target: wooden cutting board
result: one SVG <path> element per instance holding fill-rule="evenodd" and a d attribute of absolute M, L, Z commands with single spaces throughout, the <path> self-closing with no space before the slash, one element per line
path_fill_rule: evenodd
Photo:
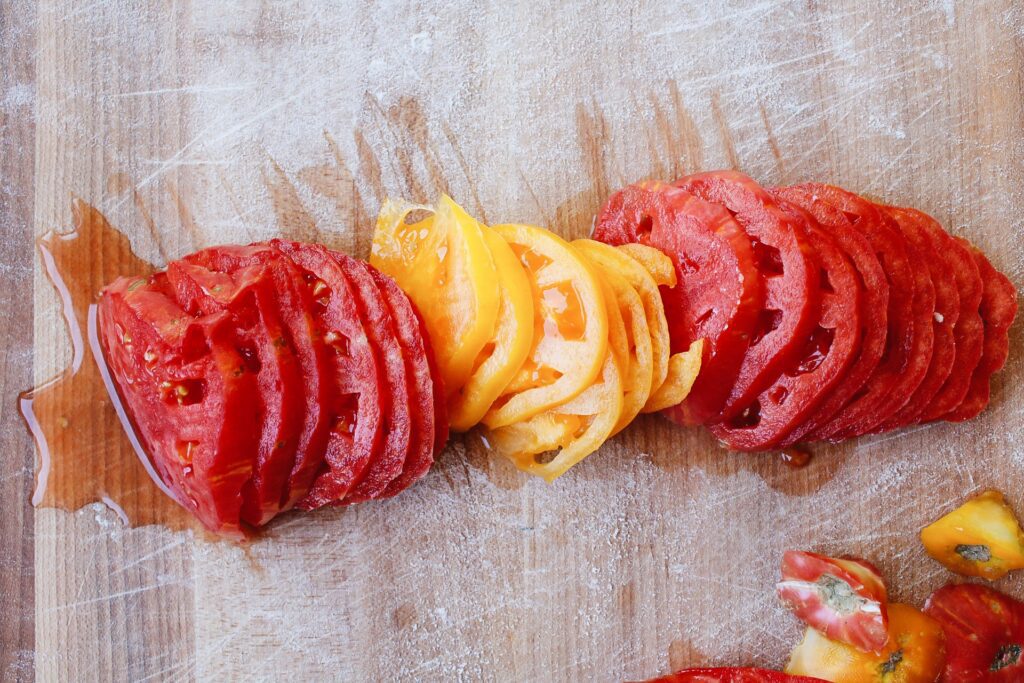
<path fill-rule="evenodd" d="M 181 2 L 15 0 L 0 11 L 2 214 L 5 293 L 13 317 L 1 330 L 13 346 L 5 371 L 4 444 L 14 444 L 3 486 L 3 599 L 22 608 L 0 611 L 3 680 L 622 680 L 698 664 L 781 665 L 800 635 L 797 623 L 774 602 L 773 587 L 782 550 L 793 547 L 868 556 L 884 570 L 896 599 L 918 603 L 953 576 L 927 558 L 916 537 L 921 526 L 982 487 L 999 487 L 1024 514 L 1021 332 L 1014 327 L 1009 368 L 995 380 L 990 410 L 970 423 L 930 425 L 819 449 L 808 468 L 793 471 L 773 457 L 727 454 L 705 433 L 643 418 L 555 484 L 530 480 L 468 440 L 454 438 L 429 477 L 394 501 L 284 520 L 247 550 L 156 527 L 130 528 L 103 505 L 70 512 L 26 508 L 33 454 L 11 408 L 18 379 L 43 381 L 70 362 L 59 307 L 25 236 L 69 227 L 72 195 L 97 205 L 128 235 L 139 255 L 158 264 L 207 244 L 257 240 L 288 232 L 366 257 L 375 213 L 385 195 L 425 201 L 447 191 L 482 220 L 536 222 L 570 238 L 588 234 L 594 212 L 612 189 L 636 179 L 735 166 L 768 185 L 818 178 L 926 211 L 985 250 L 1019 287 L 1024 283 L 1024 95 L 1021 77 L 1024 11 L 1012 1 L 625 3 L 329 3 L 208 0 Z M 1024 577 L 999 582 L 1004 590 L 1024 596 Z M 27 269 L 34 268 L 34 299 L 24 295 Z"/>

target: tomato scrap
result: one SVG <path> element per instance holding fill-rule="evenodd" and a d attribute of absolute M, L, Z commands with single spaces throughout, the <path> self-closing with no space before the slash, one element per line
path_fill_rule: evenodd
<path fill-rule="evenodd" d="M 785 669 L 788 674 L 817 676 L 834 683 L 935 683 L 945 666 L 945 635 L 938 621 L 911 606 L 893 602 L 889 607 L 888 642 L 880 652 L 865 652 L 850 645 L 829 639 L 814 628 L 807 629 L 801 642 L 794 650 Z"/>
<path fill-rule="evenodd" d="M 1024 532 L 1012 510 L 999 491 L 987 490 L 973 497 L 959 507 L 921 530 L 921 539 L 929 555 L 956 573 L 993 580 L 1001 578 L 1010 571 L 1024 568 Z"/>
<path fill-rule="evenodd" d="M 947 658 L 941 679 L 942 683 L 1009 683 L 1024 680 L 1024 603 L 992 588 L 975 584 L 945 585 L 928 598 L 924 611 L 939 623 L 945 634 Z"/>
<path fill-rule="evenodd" d="M 778 595 L 796 616 L 829 638 L 868 652 L 880 652 L 888 642 L 887 590 L 879 571 L 867 561 L 854 558 L 833 558 L 804 551 L 786 551 L 782 561 L 782 580 L 777 586 Z"/>

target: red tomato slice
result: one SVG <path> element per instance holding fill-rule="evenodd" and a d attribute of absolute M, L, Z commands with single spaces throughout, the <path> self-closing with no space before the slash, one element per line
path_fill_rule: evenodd
<path fill-rule="evenodd" d="M 371 266 L 339 252 L 331 252 L 352 284 L 353 288 L 370 342 L 378 351 L 385 382 L 380 393 L 383 416 L 383 447 L 379 455 L 373 459 L 361 481 L 352 489 L 341 503 L 352 504 L 380 497 L 392 482 L 401 474 L 412 443 L 413 422 L 410 413 L 410 391 L 403 351 L 398 339 L 396 324 L 385 299 L 371 273 Z"/>
<path fill-rule="evenodd" d="M 280 512 L 290 473 L 295 461 L 297 439 L 303 420 L 303 382 L 302 373 L 282 322 L 272 274 L 276 259 L 265 264 L 236 269 L 231 273 L 219 272 L 198 264 L 212 264 L 211 250 L 205 250 L 168 264 L 167 275 L 183 308 L 205 315 L 223 311 L 228 313 L 242 342 L 241 350 L 256 374 L 262 410 L 259 423 L 262 429 L 259 439 L 254 473 L 243 489 L 242 519 L 253 526 L 261 526 Z"/>
<path fill-rule="evenodd" d="M 819 269 L 813 258 L 802 223 L 782 211 L 768 192 L 749 177 L 734 171 L 722 171 L 686 176 L 673 184 L 705 201 L 716 203 L 728 209 L 749 236 L 764 289 L 764 301 L 759 320 L 720 418 L 725 421 L 737 416 L 792 363 L 803 350 L 817 320 L 819 301 Z"/>
<path fill-rule="evenodd" d="M 985 256 L 971 245 L 972 252 L 978 266 L 983 284 L 983 289 L 980 313 L 984 326 L 984 336 L 982 356 L 972 375 L 969 388 L 963 401 L 942 418 L 952 421 L 961 421 L 973 418 L 987 406 L 990 398 L 990 377 L 1004 367 L 1009 351 L 1008 331 L 1017 313 L 1017 292 L 1011 281 L 1003 274 L 995 269 Z"/>
<path fill-rule="evenodd" d="M 778 595 L 796 616 L 832 640 L 846 643 L 866 652 L 880 652 L 888 642 L 887 591 L 881 575 L 873 565 L 863 560 L 851 558 L 833 558 L 804 551 L 786 551 L 782 561 L 782 580 L 777 586 Z"/>
<path fill-rule="evenodd" d="M 749 238 L 731 214 L 724 208 L 662 183 L 642 183 L 624 188 L 610 197 L 596 220 L 593 238 L 614 245 L 637 242 L 659 248 L 671 258 L 676 268 L 678 284 L 673 288 L 661 288 L 671 339 L 671 353 L 685 352 L 696 339 L 706 339 L 701 370 L 687 399 L 682 404 L 664 412 L 673 420 L 687 424 L 703 423 L 719 414 L 733 384 L 754 330 L 762 303 L 761 281 L 754 263 L 754 254 Z"/>
<path fill-rule="evenodd" d="M 958 292 L 960 307 L 953 331 L 955 357 L 949 377 L 920 416 L 920 421 L 925 422 L 938 419 L 961 403 L 969 389 L 972 375 L 982 356 L 984 337 L 984 325 L 979 311 L 981 303 L 983 286 L 978 265 L 966 243 L 947 234 L 935 220 L 926 214 L 907 209 L 930 227 L 931 233 L 941 235 L 942 251 L 951 264 Z"/>
<path fill-rule="evenodd" d="M 859 278 L 862 299 L 860 340 L 855 361 L 831 391 L 810 415 L 777 445 L 788 446 L 804 440 L 832 419 L 864 385 L 877 367 L 884 352 L 887 335 L 887 311 L 889 303 L 889 287 L 884 270 L 870 243 L 843 212 L 826 202 L 811 191 L 796 186 L 772 189 L 773 196 L 811 214 L 852 262 Z"/>
<path fill-rule="evenodd" d="M 268 243 L 257 243 L 248 246 L 230 245 L 206 250 L 187 256 L 183 260 L 198 263 L 212 269 L 228 272 L 257 265 L 273 263 L 272 273 L 282 321 L 286 328 L 288 338 L 303 373 L 303 422 L 296 446 L 295 461 L 281 503 L 282 509 L 290 509 L 307 493 L 321 467 L 333 417 L 330 413 L 330 404 L 335 394 L 333 379 L 333 351 L 329 351 L 313 316 L 314 303 L 311 289 L 296 266 Z"/>
<path fill-rule="evenodd" d="M 410 486 L 425 475 L 433 463 L 435 448 L 435 403 L 433 378 L 428 358 L 429 351 L 425 345 L 419 322 L 408 297 L 391 278 L 381 273 L 371 266 L 367 265 L 395 323 L 395 328 L 408 381 L 408 403 L 410 407 L 411 433 L 409 449 L 402 471 L 385 489 L 380 497 L 388 497 L 396 495 Z"/>
<path fill-rule="evenodd" d="M 303 509 L 312 509 L 340 501 L 362 480 L 372 462 L 382 452 L 382 393 L 386 391 L 381 362 L 359 307 L 355 288 L 331 252 L 319 245 L 273 240 L 270 245 L 291 260 L 301 274 L 301 282 L 314 303 L 312 308 L 318 336 L 328 348 L 332 381 L 328 393 L 330 400 L 326 407 L 330 427 L 323 457 L 315 463 L 319 470 L 312 485 L 296 505 Z"/>
<path fill-rule="evenodd" d="M 753 668 L 727 667 L 729 668 L 691 668 L 669 675 L 647 681 L 646 683 L 826 683 L 821 679 L 810 677 L 790 675 L 777 671 Z"/>
<path fill-rule="evenodd" d="M 120 278 L 103 289 L 98 308 L 100 338 L 113 379 L 156 472 L 181 505 L 194 514 L 206 528 L 221 535 L 241 537 L 242 488 L 252 475 L 258 435 L 249 427 L 258 419 L 261 410 L 256 377 L 238 350 L 240 343 L 229 315 L 224 313 L 195 317 L 184 311 L 174 300 L 165 274 L 159 272 L 147 281 L 140 278 Z"/>
<path fill-rule="evenodd" d="M 828 185 L 809 183 L 796 187 L 814 195 L 844 213 L 871 244 L 887 276 L 889 287 L 886 346 L 882 359 L 865 383 L 831 421 L 810 434 L 811 438 L 837 440 L 868 432 L 904 405 L 923 378 L 931 352 L 931 305 L 915 307 L 915 302 L 926 303 L 930 281 L 923 266 L 910 249 L 894 221 L 870 202 L 843 189 Z M 928 344 L 926 349 L 919 339 L 921 331 L 915 323 L 918 319 L 923 320 L 927 329 Z M 907 372 L 909 367 L 919 368 L 922 372 Z"/>
<path fill-rule="evenodd" d="M 934 288 L 933 306 L 931 323 L 932 335 L 932 356 L 920 384 L 903 407 L 874 430 L 883 431 L 897 428 L 917 422 L 919 417 L 931 403 L 951 372 L 955 354 L 953 330 L 959 315 L 960 303 L 953 271 L 955 267 L 949 250 L 945 248 L 940 227 L 938 235 L 933 232 L 931 223 L 922 220 L 923 213 L 895 207 L 880 207 L 896 221 L 905 237 L 923 259 Z"/>
<path fill-rule="evenodd" d="M 946 585 L 928 597 L 924 612 L 939 622 L 945 634 L 947 655 L 945 668 L 941 681 L 945 683 L 1008 683 L 1024 681 L 1024 603 L 989 587 L 976 584 Z"/>
<path fill-rule="evenodd" d="M 862 284 L 850 260 L 812 216 L 795 206 L 780 200 L 779 205 L 784 211 L 803 222 L 816 260 L 820 266 L 820 309 L 816 326 L 808 337 L 801 352 L 770 386 L 759 394 L 754 403 L 733 419 L 710 427 L 711 431 L 732 449 L 747 451 L 766 450 L 776 445 L 807 418 L 843 377 L 854 361 L 860 349 Z"/>

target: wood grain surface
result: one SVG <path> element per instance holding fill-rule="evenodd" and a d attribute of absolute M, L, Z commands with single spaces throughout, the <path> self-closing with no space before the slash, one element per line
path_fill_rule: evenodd
<path fill-rule="evenodd" d="M 0 679 L 16 681 L 305 680 L 633 680 L 696 664 L 782 665 L 801 629 L 772 596 L 779 558 L 789 546 L 863 555 L 880 564 L 897 599 L 917 603 L 953 577 L 927 558 L 916 537 L 921 526 L 982 487 L 997 486 L 1024 513 L 1021 326 L 1012 329 L 1010 363 L 994 383 L 992 407 L 970 423 L 930 425 L 817 450 L 810 467 L 794 472 L 774 458 L 727 454 L 706 434 L 645 416 L 553 486 L 525 478 L 469 437 L 454 439 L 428 478 L 393 501 L 279 520 L 263 539 L 243 549 L 156 527 L 131 528 L 101 504 L 74 511 L 29 508 L 33 450 L 14 412 L 15 391 L 52 376 L 70 361 L 60 311 L 28 237 L 70 226 L 72 196 L 97 205 L 128 235 L 140 256 L 158 264 L 204 245 L 291 235 L 367 256 L 375 211 L 388 194 L 424 202 L 445 191 L 487 222 L 536 222 L 570 238 L 588 235 L 594 213 L 611 190 L 636 179 L 735 166 L 768 185 L 818 179 L 926 211 L 982 248 L 1019 287 L 1024 283 L 1024 10 L 1015 2 L 912 1 L 607 3 L 346 3 L 239 0 L 178 2 L 13 0 L 0 7 L 0 251 L 4 471 L 0 475 Z M 1024 577 L 1011 575 L 998 586 L 1024 597 Z M 82 252 L 83 265 L 100 262 L 103 253 Z"/>

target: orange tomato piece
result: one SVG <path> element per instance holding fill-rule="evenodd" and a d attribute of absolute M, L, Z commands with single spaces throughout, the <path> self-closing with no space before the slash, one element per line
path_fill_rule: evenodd
<path fill-rule="evenodd" d="M 489 431 L 486 436 L 497 452 L 506 457 L 521 470 L 542 477 L 550 483 L 570 468 L 595 451 L 609 438 L 621 414 L 623 399 L 621 375 L 614 353 L 607 352 L 602 366 L 600 380 L 566 403 L 525 420 Z"/>
<path fill-rule="evenodd" d="M 845 643 L 830 640 L 814 628 L 808 627 L 801 643 L 795 648 L 785 669 L 787 674 L 813 676 L 837 683 L 935 683 L 945 667 L 945 637 L 941 625 L 934 619 L 909 605 L 893 603 L 888 606 L 888 642 L 880 653 L 865 652 Z"/>
<path fill-rule="evenodd" d="M 591 266 L 566 241 L 539 227 L 523 225 L 497 225 L 493 229 L 506 240 L 522 265 L 530 282 L 534 305 L 534 331 L 532 345 L 526 361 L 482 420 L 491 430 L 525 420 L 574 398 L 595 382 L 601 372 L 608 348 L 608 318 L 603 289 Z"/>
<path fill-rule="evenodd" d="M 499 307 L 499 280 L 491 253 L 486 244 L 481 225 L 447 196 L 442 196 L 435 208 L 391 200 L 386 201 L 378 216 L 370 258 L 371 264 L 394 279 L 414 303 L 423 317 L 444 383 L 449 396 L 461 389 L 472 373 L 477 358 L 494 333 Z M 412 224 L 405 222 L 410 213 L 419 210 L 429 211 L 431 216 Z"/>
<path fill-rule="evenodd" d="M 457 432 L 466 431 L 479 422 L 526 360 L 531 348 L 534 330 L 534 307 L 530 282 L 521 264 L 505 240 L 491 228 L 481 225 L 485 243 L 491 253 L 497 273 L 500 292 L 497 322 L 491 339 L 481 351 L 475 368 L 465 385 L 451 396 L 449 408 L 450 429 Z"/>
<path fill-rule="evenodd" d="M 929 555 L 956 573 L 996 580 L 1006 575 L 1009 571 L 1024 568 L 1024 533 L 1014 513 L 999 491 L 988 490 L 970 499 L 962 505 L 923 529 L 919 535 Z"/>
<path fill-rule="evenodd" d="M 654 377 L 654 358 L 651 335 L 644 304 L 637 290 L 628 278 L 649 281 L 654 296 L 658 296 L 656 286 L 644 268 L 614 247 L 591 240 L 576 240 L 572 244 L 597 267 L 602 270 L 602 277 L 611 291 L 623 321 L 628 353 L 627 362 L 619 360 L 623 375 L 624 401 L 622 413 L 612 435 L 620 431 L 632 421 L 645 405 L 650 395 Z M 667 372 L 667 352 L 662 373 Z M 610 334 L 610 343 L 614 343 L 614 336 Z M 634 269 L 640 272 L 629 272 Z"/>
<path fill-rule="evenodd" d="M 645 245 L 636 243 L 622 244 L 616 248 L 628 255 L 642 265 L 648 272 L 659 286 L 674 287 L 677 283 L 677 278 L 674 266 L 670 258 L 658 249 Z"/>
<path fill-rule="evenodd" d="M 668 371 L 665 382 L 652 394 L 642 412 L 653 412 L 677 405 L 687 397 L 700 371 L 704 340 L 699 338 L 691 344 L 687 351 L 671 355 L 669 359 Z"/>

